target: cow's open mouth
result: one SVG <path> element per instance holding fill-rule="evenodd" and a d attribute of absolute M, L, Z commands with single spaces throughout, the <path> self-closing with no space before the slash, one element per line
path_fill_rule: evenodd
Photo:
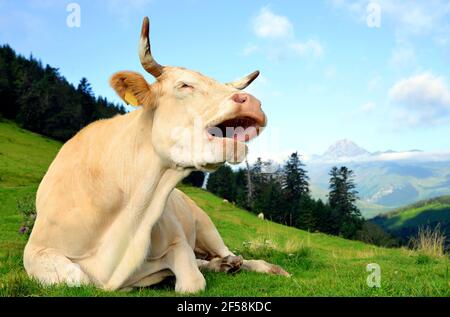
<path fill-rule="evenodd" d="M 262 126 L 257 120 L 247 116 L 238 116 L 238 117 L 227 119 L 207 128 L 208 138 L 211 140 L 215 138 L 227 138 L 232 139 L 236 141 L 243 142 L 247 142 L 259 135 L 262 129 Z"/>

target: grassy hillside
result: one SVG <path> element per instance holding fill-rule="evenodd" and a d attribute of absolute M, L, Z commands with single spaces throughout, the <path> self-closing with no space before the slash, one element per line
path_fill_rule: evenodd
<path fill-rule="evenodd" d="M 232 275 L 217 273 L 206 273 L 207 290 L 199 295 L 204 296 L 380 296 L 450 296 L 449 259 L 429 257 L 406 249 L 387 249 L 317 233 L 310 233 L 262 220 L 200 189 L 184 187 L 182 189 L 209 214 L 226 242 L 233 251 L 248 258 L 261 258 L 280 265 L 293 274 L 292 278 L 274 276 L 245 272 Z M 0 296 L 150 296 L 176 296 L 170 281 L 160 286 L 132 291 L 127 293 L 119 292 L 107 293 L 91 287 L 71 288 L 62 286 L 44 288 L 28 279 L 22 267 L 22 251 L 26 241 L 18 232 L 21 222 L 21 218 L 17 211 L 17 200 L 28 195 L 33 195 L 42 176 L 61 145 L 38 135 L 20 129 L 13 124 L 0 121 Z M 367 275 L 366 267 L 368 263 L 378 263 L 381 268 L 381 289 L 371 289 L 366 284 Z"/>
<path fill-rule="evenodd" d="M 377 224 L 394 235 L 402 238 L 406 241 L 410 237 L 416 235 L 419 227 L 429 226 L 433 228 L 439 224 L 441 231 L 448 237 L 450 237 L 450 196 L 443 196 L 432 199 L 421 201 L 414 204 L 394 211 L 387 214 L 378 216 L 371 220 L 372 222 Z"/>

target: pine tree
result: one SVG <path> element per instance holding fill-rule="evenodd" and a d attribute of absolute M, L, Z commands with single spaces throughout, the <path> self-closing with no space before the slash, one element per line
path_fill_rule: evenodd
<path fill-rule="evenodd" d="M 94 115 L 95 113 L 95 101 L 93 95 L 92 88 L 90 84 L 84 76 L 80 81 L 79 86 L 78 84 L 77 90 L 80 94 L 80 98 L 82 113 L 81 112 L 82 118 L 81 125 L 84 126 L 96 119 Z"/>
<path fill-rule="evenodd" d="M 240 168 L 239 170 L 234 173 L 235 187 L 235 201 L 237 205 L 245 209 L 249 209 L 248 200 L 248 191 L 247 187 L 248 175 L 247 170 Z"/>
<path fill-rule="evenodd" d="M 268 180 L 261 189 L 261 191 L 255 201 L 254 208 L 254 212 L 257 213 L 263 212 L 266 218 L 274 221 L 280 223 L 286 224 L 284 215 L 284 211 L 285 205 L 283 197 L 281 184 L 273 178 L 268 178 Z"/>
<path fill-rule="evenodd" d="M 301 229 L 309 231 L 313 231 L 317 230 L 317 222 L 318 222 L 315 211 L 316 207 L 316 202 L 308 196 L 305 196 L 300 199 L 298 206 L 298 210 L 295 216 L 294 221 L 294 226 Z"/>
<path fill-rule="evenodd" d="M 307 213 L 311 214 L 311 211 L 306 203 L 309 196 L 309 178 L 306 171 L 303 167 L 305 166 L 301 161 L 297 152 L 291 154 L 283 169 L 283 191 L 285 198 L 290 204 L 287 211 L 286 221 L 291 227 L 295 223 L 302 225 L 299 222 L 300 216 L 298 213 L 304 212 L 305 214 L 303 218 L 307 219 Z M 301 205 L 306 209 L 302 210 Z M 305 204 L 301 204 L 302 199 Z"/>
<path fill-rule="evenodd" d="M 251 205 L 249 206 L 251 210 L 255 210 L 255 206 L 257 205 L 259 206 L 258 200 L 261 196 L 264 186 L 264 178 L 262 174 L 262 171 L 263 163 L 260 157 L 258 157 L 256 161 L 252 166 L 250 170 L 250 178 L 252 186 L 251 197 Z"/>
<path fill-rule="evenodd" d="M 225 164 L 220 167 L 214 172 L 209 174 L 207 185 L 207 190 L 217 195 L 230 201 L 235 201 L 235 180 L 233 171 L 229 165 Z"/>
<path fill-rule="evenodd" d="M 354 172 L 343 165 L 341 168 L 333 167 L 330 172 L 330 182 L 329 205 L 334 212 L 332 215 L 332 219 L 334 223 L 334 227 L 337 231 L 338 234 L 346 238 L 354 238 L 357 232 L 361 227 L 363 222 L 360 211 L 355 204 L 358 198 L 357 193 L 358 195 L 354 181 Z"/>
<path fill-rule="evenodd" d="M 245 161 L 246 165 L 246 177 L 247 175 L 246 184 L 246 189 L 247 195 L 246 208 L 250 210 L 253 203 L 253 185 L 251 177 L 251 172 L 250 168 L 247 157 Z"/>
<path fill-rule="evenodd" d="M 315 226 L 315 230 L 325 233 L 334 235 L 338 235 L 339 231 L 338 223 L 335 216 L 336 212 L 332 209 L 328 203 L 324 203 L 321 199 L 315 202 L 314 212 Z"/>
<path fill-rule="evenodd" d="M 183 179 L 182 183 L 188 185 L 199 187 L 201 188 L 204 182 L 205 177 L 205 173 L 201 171 L 192 171 L 188 176 Z"/>
<path fill-rule="evenodd" d="M 44 67 L 41 62 L 32 56 L 28 58 L 15 54 L 14 50 L 6 44 L 0 47 L 0 100 L 0 116 L 16 121 L 23 127 L 58 140 L 65 141 L 74 135 L 82 127 L 99 118 L 108 118 L 120 113 L 125 113 L 123 106 L 118 106 L 109 102 L 103 98 L 95 98 L 91 87 L 86 78 L 81 80 L 77 89 L 62 76 L 57 69 L 48 65 Z"/>

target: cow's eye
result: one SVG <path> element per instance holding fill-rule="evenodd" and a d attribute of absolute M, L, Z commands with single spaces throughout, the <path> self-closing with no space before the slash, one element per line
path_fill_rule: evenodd
<path fill-rule="evenodd" d="M 193 89 L 194 87 L 192 85 L 182 82 L 179 84 L 179 88 L 182 89 Z"/>

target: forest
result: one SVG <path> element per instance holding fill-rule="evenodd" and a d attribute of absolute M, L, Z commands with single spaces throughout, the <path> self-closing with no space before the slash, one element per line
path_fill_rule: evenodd
<path fill-rule="evenodd" d="M 228 165 L 223 165 L 216 171 L 209 174 L 206 183 L 206 189 L 218 196 L 242 208 L 257 214 L 263 213 L 265 219 L 311 232 L 320 232 L 349 239 L 358 240 L 376 245 L 393 247 L 398 245 L 398 241 L 384 231 L 381 227 L 366 220 L 362 216 L 356 204 L 358 196 L 354 179 L 355 175 L 353 171 L 344 166 L 332 168 L 329 172 L 329 189 L 327 201 L 311 197 L 308 172 L 299 154 L 295 151 L 283 165 L 274 169 L 272 161 L 264 161 L 259 157 L 255 163 L 244 168 L 235 169 Z M 204 186 L 205 175 L 201 172 L 194 172 L 183 181 L 183 183 L 199 187 Z"/>
<path fill-rule="evenodd" d="M 103 118 L 109 118 L 117 114 L 122 114 L 126 112 L 122 106 L 111 103 L 105 98 L 95 96 L 87 79 L 82 77 L 76 88 L 64 78 L 57 69 L 49 65 L 43 66 L 41 62 L 32 56 L 28 58 L 18 55 L 9 45 L 2 45 L 0 49 L 0 116 L 14 121 L 24 128 L 60 141 L 67 141 L 82 128 L 93 121 Z"/>

